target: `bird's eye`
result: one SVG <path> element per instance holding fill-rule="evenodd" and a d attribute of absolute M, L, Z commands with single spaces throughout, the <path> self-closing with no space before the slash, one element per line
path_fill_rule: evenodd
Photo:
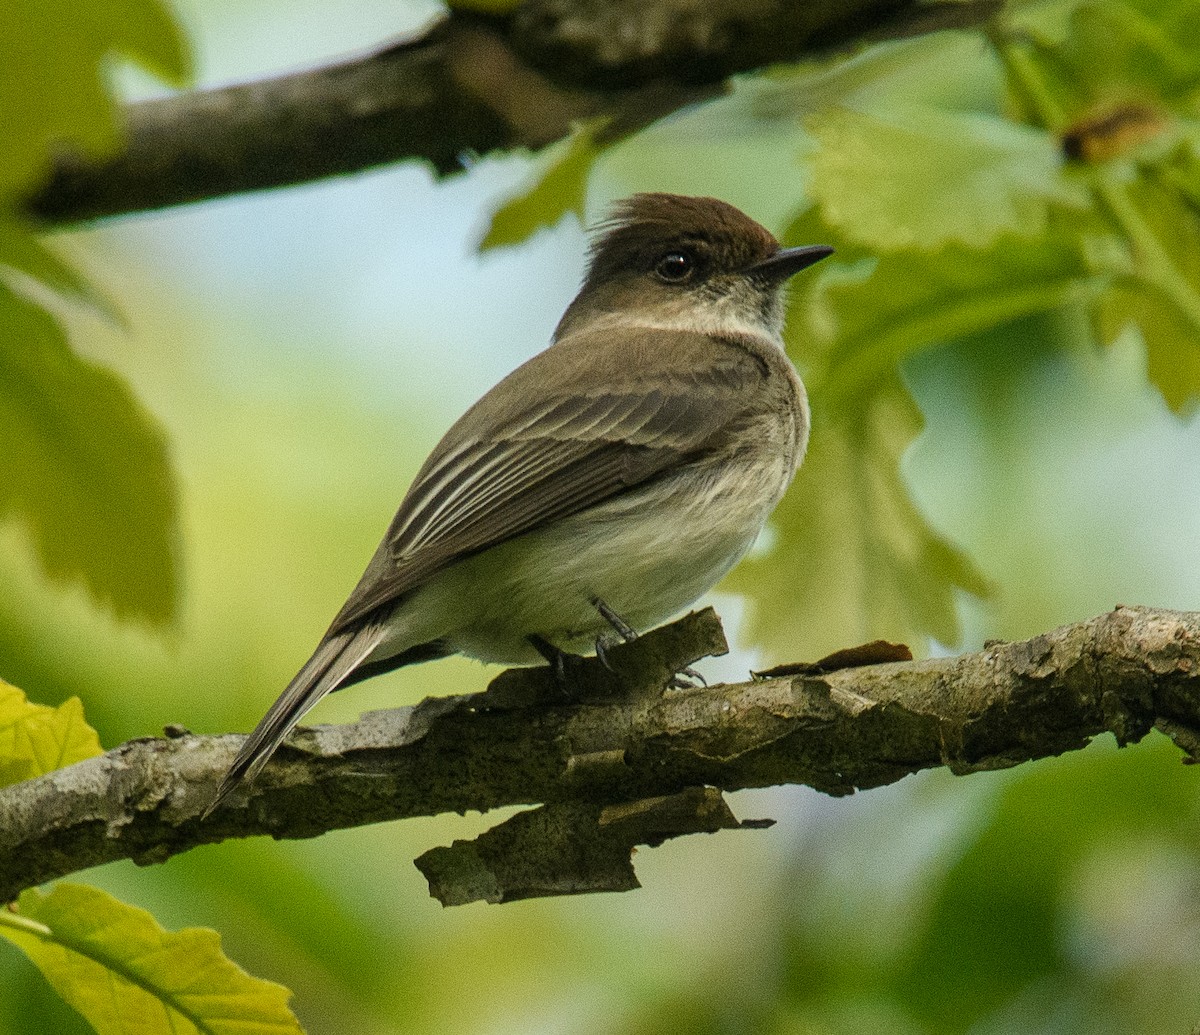
<path fill-rule="evenodd" d="M 689 254 L 682 251 L 673 251 L 665 254 L 655 264 L 654 271 L 658 277 L 665 281 L 672 282 L 680 282 L 688 278 L 693 272 L 695 265 L 695 259 Z"/>

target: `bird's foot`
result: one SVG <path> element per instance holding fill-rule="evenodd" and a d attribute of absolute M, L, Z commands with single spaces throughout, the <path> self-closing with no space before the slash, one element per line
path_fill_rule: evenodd
<path fill-rule="evenodd" d="M 670 689 L 694 689 L 701 686 L 708 687 L 707 682 L 703 675 L 693 668 L 686 667 L 679 670 L 667 684 Z"/>
<path fill-rule="evenodd" d="M 638 633 L 599 597 L 594 597 L 591 602 L 601 616 L 612 628 L 623 642 L 632 642 L 638 638 Z M 614 645 L 613 640 L 605 643 L 606 647 Z M 600 649 L 598 638 L 597 643 L 597 653 Z"/>
<path fill-rule="evenodd" d="M 569 663 L 581 660 L 578 656 L 562 650 L 538 634 L 529 634 L 526 639 L 530 644 L 547 663 L 550 669 L 554 683 L 564 698 L 571 698 L 575 696 L 567 676 L 567 668 Z"/>
<path fill-rule="evenodd" d="M 597 658 L 607 671 L 616 672 L 609 658 L 609 650 L 622 641 L 610 633 L 604 633 L 595 638 L 595 652 Z"/>
<path fill-rule="evenodd" d="M 616 674 L 610 655 L 610 651 L 623 642 L 628 643 L 638 639 L 638 633 L 618 614 L 601 599 L 596 596 L 591 602 L 599 614 L 612 628 L 612 632 L 603 632 L 594 639 L 596 658 L 607 671 Z M 564 698 L 573 699 L 577 696 L 576 689 L 568 678 L 568 668 L 584 660 L 577 655 L 564 651 L 539 634 L 529 634 L 526 639 L 548 664 L 555 684 Z M 674 674 L 666 686 L 671 689 L 693 689 L 708 685 L 703 675 L 692 667 L 684 667 Z"/>
<path fill-rule="evenodd" d="M 620 641 L 631 642 L 638 638 L 637 632 L 618 614 L 599 597 L 594 597 L 591 602 L 603 619 L 609 623 L 619 640 L 612 633 L 602 634 L 596 638 L 595 644 L 597 657 L 607 670 L 614 671 L 608 657 L 608 651 Z M 672 689 L 689 689 L 708 685 L 702 674 L 690 667 L 685 667 L 675 674 L 669 682 L 668 687 Z"/>

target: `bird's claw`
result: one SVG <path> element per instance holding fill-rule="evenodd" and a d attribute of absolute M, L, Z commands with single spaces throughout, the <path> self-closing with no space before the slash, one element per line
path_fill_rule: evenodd
<path fill-rule="evenodd" d="M 566 669 L 568 660 L 576 656 L 563 651 L 538 634 L 532 634 L 527 637 L 527 641 L 542 657 L 546 661 L 555 685 L 563 697 L 568 699 L 574 696 L 568 681 Z"/>
<path fill-rule="evenodd" d="M 594 597 L 591 602 L 601 616 L 613 629 L 624 642 L 632 642 L 638 638 L 637 632 L 618 614 L 599 597 Z M 605 646 L 612 646 L 611 642 Z"/>
<path fill-rule="evenodd" d="M 701 673 L 690 667 L 685 667 L 677 672 L 667 684 L 669 689 L 694 689 L 702 686 L 707 687 L 707 681 Z"/>
<path fill-rule="evenodd" d="M 609 657 L 609 650 L 620 641 L 615 639 L 610 634 L 603 634 L 595 638 L 595 650 L 596 656 L 599 661 L 607 671 L 612 672 L 616 671 Z"/>

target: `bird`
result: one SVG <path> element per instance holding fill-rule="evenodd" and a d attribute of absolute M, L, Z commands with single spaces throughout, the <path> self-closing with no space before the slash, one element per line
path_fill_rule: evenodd
<path fill-rule="evenodd" d="M 359 581 L 313 652 L 244 742 L 208 809 L 209 814 L 241 784 L 253 780 L 306 712 L 327 694 L 383 672 L 457 653 L 486 662 L 525 665 L 595 648 L 602 658 L 614 632 L 626 640 L 687 608 L 749 551 L 805 456 L 811 422 L 805 388 L 784 347 L 785 284 L 791 276 L 833 253 L 827 245 L 784 248 L 766 228 L 722 199 L 644 192 L 620 201 L 595 229 L 582 287 L 561 318 L 549 346 L 502 379 L 452 425 L 420 469 Z"/>

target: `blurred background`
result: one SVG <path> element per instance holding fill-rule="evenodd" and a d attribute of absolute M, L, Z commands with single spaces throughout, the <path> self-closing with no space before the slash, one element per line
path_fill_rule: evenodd
<path fill-rule="evenodd" d="M 411 860 L 427 848 L 479 832 L 500 817 L 451 816 L 334 833 L 312 841 L 223 843 L 144 870 L 118 863 L 82 877 L 152 911 L 165 927 L 214 926 L 237 963 L 294 989 L 293 1007 L 311 1033 L 773 1032 L 786 1033 L 1180 1033 L 1200 1021 L 1200 785 L 1165 738 L 1118 751 L 1109 737 L 1065 757 L 962 779 L 937 771 L 841 800 L 795 786 L 732 795 L 739 817 L 773 816 L 774 828 L 679 840 L 635 857 L 643 889 L 630 894 L 444 909 L 431 900 Z M 55 233 L 48 240 L 115 302 L 120 323 L 78 305 L 59 308 L 75 350 L 124 377 L 164 430 L 179 483 L 182 573 L 179 618 L 166 630 L 112 617 L 82 590 L 47 584 L 20 522 L 0 525 L 0 675 L 46 704 L 79 695 L 106 748 L 177 722 L 199 733 L 248 730 L 303 660 L 354 583 L 421 460 L 456 416 L 506 372 L 543 347 L 583 274 L 586 232 L 572 214 L 517 246 L 478 251 L 490 214 L 537 175 L 533 157 L 483 158 L 442 182 L 416 164 Z M 987 593 L 952 592 L 958 635 L 913 642 L 918 652 L 979 648 L 985 637 L 1020 638 L 1127 603 L 1200 608 L 1200 422 L 1172 412 L 1146 377 L 1145 347 L 1136 329 L 1097 349 L 1078 313 L 1056 309 L 941 341 L 906 360 L 900 372 L 925 421 L 900 468 L 923 521 L 976 568 Z M 588 181 L 587 216 L 598 218 L 612 199 L 647 189 L 720 195 L 782 234 L 802 202 L 808 174 L 795 118 L 745 116 L 754 96 L 738 90 L 731 99 L 667 120 L 601 156 Z M 352 53 L 423 25 L 437 6 L 336 0 L 173 0 L 205 86 L 262 76 Z M 767 627 L 754 620 L 753 575 L 713 596 L 738 649 L 703 668 L 709 679 L 740 679 L 756 663 L 802 658 L 862 639 L 859 620 L 834 608 L 844 575 L 834 558 L 813 581 L 795 551 L 784 555 L 805 598 Z M 457 658 L 383 677 L 324 700 L 310 722 L 352 721 L 360 712 L 483 687 L 494 671 Z M 0 944 L 0 1033 L 65 1035 L 89 1030 L 18 953 Z M 925 97 L 974 98 L 995 69 L 971 34 L 945 34 L 894 48 L 928 47 L 891 90 L 915 84 Z M 127 97 L 159 88 L 125 68 L 116 77 Z M 808 611 L 827 615 L 820 637 L 803 623 Z M 806 343 L 793 335 L 792 354 L 804 369 Z M 820 423 L 809 451 L 823 455 Z"/>

